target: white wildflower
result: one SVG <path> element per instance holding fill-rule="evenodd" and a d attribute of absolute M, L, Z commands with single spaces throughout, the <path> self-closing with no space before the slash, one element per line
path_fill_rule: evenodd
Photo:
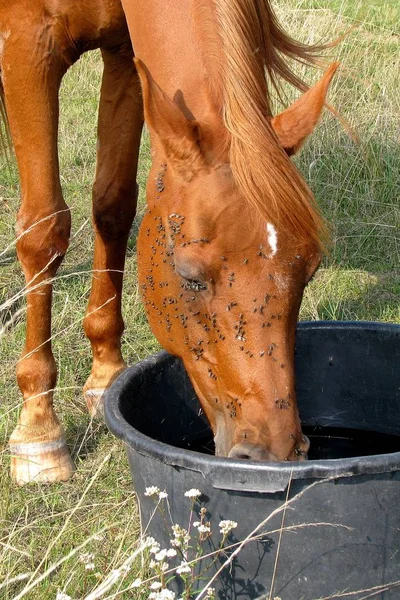
<path fill-rule="evenodd" d="M 167 550 L 166 549 L 162 549 L 164 550 L 161 550 L 154 555 L 155 560 L 158 561 L 163 561 L 167 554 Z"/>
<path fill-rule="evenodd" d="M 136 578 L 131 585 L 131 587 L 136 588 L 140 587 L 142 584 L 142 580 L 140 578 Z"/>
<path fill-rule="evenodd" d="M 205 597 L 204 595 L 204 600 L 215 600 L 215 588 L 209 587 L 207 590 Z"/>
<path fill-rule="evenodd" d="M 185 550 L 190 540 L 190 536 L 187 530 L 181 527 L 177 524 L 172 526 L 174 538 L 170 540 L 171 546 L 179 548 Z"/>
<path fill-rule="evenodd" d="M 219 524 L 221 534 L 226 535 L 233 529 L 237 527 L 237 522 L 230 520 L 222 520 Z"/>
<path fill-rule="evenodd" d="M 172 548 L 171 548 L 167 550 L 166 555 L 169 558 L 175 557 L 177 554 L 176 550 Z"/>
<path fill-rule="evenodd" d="M 95 564 L 92 562 L 90 562 L 85 564 L 85 570 L 94 570 L 95 568 Z"/>
<path fill-rule="evenodd" d="M 196 529 L 197 528 L 201 525 L 201 522 L 199 521 L 195 521 L 194 523 L 193 521 L 193 525 Z"/>
<path fill-rule="evenodd" d="M 147 546 L 151 546 L 157 543 L 155 539 L 152 537 L 151 536 L 147 536 L 144 541 L 145 545 Z"/>
<path fill-rule="evenodd" d="M 157 590 L 161 588 L 162 587 L 162 583 L 158 581 L 154 581 L 150 586 L 150 589 L 155 590 Z"/>
<path fill-rule="evenodd" d="M 166 589 L 160 591 L 160 600 L 175 600 L 175 594 L 173 591 Z"/>
<path fill-rule="evenodd" d="M 72 598 L 70 596 L 63 592 L 59 590 L 58 589 L 56 596 L 56 600 L 72 600 Z"/>
<path fill-rule="evenodd" d="M 189 573 L 191 572 L 191 568 L 187 562 L 186 561 L 182 561 L 180 565 L 176 570 L 176 573 L 179 574 Z"/>
<path fill-rule="evenodd" d="M 172 524 L 172 530 L 174 534 L 175 538 L 176 537 L 180 536 L 182 531 L 187 531 L 183 529 L 185 528 L 180 528 L 182 527 L 178 524 L 174 524 L 173 526 Z"/>
<path fill-rule="evenodd" d="M 168 494 L 165 490 L 163 491 L 161 493 L 161 490 L 158 494 L 159 499 L 164 499 L 168 498 Z"/>
<path fill-rule="evenodd" d="M 160 552 L 160 544 L 158 542 L 154 541 L 154 545 L 150 547 L 149 552 L 152 554 L 156 554 Z"/>
<path fill-rule="evenodd" d="M 195 500 L 201 496 L 201 491 L 195 488 L 193 488 L 185 492 L 185 497 L 187 497 L 193 500 Z"/>
<path fill-rule="evenodd" d="M 151 487 L 146 487 L 144 495 L 150 497 L 161 494 L 160 493 L 160 491 L 158 487 L 154 486 L 149 486 Z"/>
<path fill-rule="evenodd" d="M 200 524 L 197 528 L 199 533 L 202 534 L 211 533 L 211 528 L 207 525 Z"/>
<path fill-rule="evenodd" d="M 175 593 L 172 591 L 167 589 L 163 589 L 157 592 L 153 592 L 148 596 L 149 600 L 175 600 Z"/>

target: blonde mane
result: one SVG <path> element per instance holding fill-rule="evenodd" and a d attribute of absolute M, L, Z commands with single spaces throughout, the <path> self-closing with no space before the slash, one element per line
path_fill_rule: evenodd
<path fill-rule="evenodd" d="M 203 56 L 211 90 L 215 98 L 223 99 L 223 116 L 225 125 L 229 133 L 230 162 L 235 181 L 247 200 L 266 218 L 301 241 L 312 241 L 324 249 L 327 238 L 327 227 L 319 211 L 311 190 L 279 144 L 270 122 L 272 114 L 270 89 L 271 83 L 279 92 L 279 82 L 281 78 L 303 91 L 309 88 L 291 69 L 286 59 L 295 59 L 304 63 L 317 63 L 323 46 L 307 46 L 290 38 L 279 25 L 268 0 L 214 0 L 210 15 L 210 3 L 200 2 L 201 35 L 203 39 Z"/>

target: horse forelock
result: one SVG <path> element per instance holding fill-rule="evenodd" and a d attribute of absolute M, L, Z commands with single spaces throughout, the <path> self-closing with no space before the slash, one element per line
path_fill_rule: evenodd
<path fill-rule="evenodd" d="M 323 249 L 327 239 L 327 228 L 314 199 L 312 192 L 279 143 L 271 124 L 271 105 L 270 84 L 279 90 L 279 78 L 303 90 L 308 88 L 291 70 L 285 58 L 291 58 L 310 63 L 318 62 L 316 56 L 323 48 L 306 46 L 290 38 L 279 26 L 268 0 L 214 0 L 213 4 L 202 0 L 197 3 L 196 15 L 207 81 L 212 96 L 220 105 L 223 98 L 223 116 L 229 139 L 229 156 L 232 172 L 238 187 L 246 199 L 264 216 L 278 227 L 294 236 L 300 241 L 313 242 Z"/>

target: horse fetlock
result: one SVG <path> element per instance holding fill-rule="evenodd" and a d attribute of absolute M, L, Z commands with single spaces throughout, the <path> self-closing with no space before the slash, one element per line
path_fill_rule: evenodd
<path fill-rule="evenodd" d="M 42 443 L 60 439 L 64 437 L 64 431 L 54 411 L 52 403 L 48 398 L 49 391 L 42 394 L 37 394 L 25 400 L 19 416 L 18 422 L 10 437 L 10 444 L 19 444 Z"/>
<path fill-rule="evenodd" d="M 122 359 L 117 362 L 100 364 L 96 362 L 94 364 L 90 375 L 84 387 L 84 391 L 91 389 L 104 389 L 110 386 L 114 380 L 122 371 L 126 369 L 126 364 Z"/>
<path fill-rule="evenodd" d="M 92 417 L 103 415 L 103 410 L 104 392 L 110 387 L 112 383 L 126 368 L 126 364 L 121 357 L 119 361 L 106 363 L 94 362 L 91 373 L 83 389 L 85 399 L 89 412 Z"/>
<path fill-rule="evenodd" d="M 89 414 L 92 419 L 104 419 L 104 395 L 106 390 L 103 388 L 91 388 L 84 391 L 84 396 Z"/>

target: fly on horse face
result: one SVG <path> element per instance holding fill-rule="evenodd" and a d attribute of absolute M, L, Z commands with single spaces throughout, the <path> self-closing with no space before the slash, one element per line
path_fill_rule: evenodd
<path fill-rule="evenodd" d="M 128 233 L 135 211 L 134 186 L 143 110 L 151 136 L 153 162 L 147 188 L 147 210 L 141 226 L 138 244 L 139 284 L 151 327 L 162 346 L 182 359 L 213 430 L 217 455 L 259 460 L 301 460 L 307 456 L 308 441 L 302 434 L 296 403 L 293 371 L 295 330 L 303 289 L 319 265 L 325 229 L 310 191 L 290 159 L 317 123 L 336 64 L 332 65 L 318 83 L 279 116 L 272 117 L 270 88 L 280 76 L 301 88 L 301 82 L 287 66 L 286 57 L 309 61 L 314 52 L 283 33 L 267 0 L 190 0 L 173 4 L 156 0 L 122 0 L 136 59 L 134 68 L 120 7 L 101 0 L 69 2 L 17 0 L 12 8 L 0 0 L 2 52 L 1 65 L 6 107 L 20 171 L 23 199 L 19 219 L 18 253 L 29 285 L 26 347 L 16 375 L 25 400 L 18 424 L 11 437 L 12 473 L 17 482 L 63 480 L 71 475 L 73 467 L 51 399 L 57 376 L 50 343 L 51 277 L 55 274 L 68 245 L 70 218 L 60 191 L 56 145 L 58 87 L 65 69 L 86 49 L 101 46 L 105 65 L 100 108 L 98 165 L 93 197 L 93 212 L 96 233 L 93 290 L 84 324 L 93 352 L 93 368 L 84 390 L 90 411 L 95 412 L 104 392 L 124 366 L 119 345 L 123 327 L 120 309 L 123 266 Z"/>

